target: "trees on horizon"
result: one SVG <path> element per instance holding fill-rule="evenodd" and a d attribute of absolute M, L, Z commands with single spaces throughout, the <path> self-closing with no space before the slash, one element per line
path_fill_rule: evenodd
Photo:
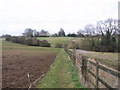
<path fill-rule="evenodd" d="M 58 36 L 62 37 L 66 36 L 65 33 L 64 29 L 60 28 L 60 31 L 58 32 Z"/>
<path fill-rule="evenodd" d="M 85 25 L 84 29 L 79 29 L 81 30 L 77 31 L 77 35 L 76 33 L 70 33 L 66 35 L 64 29 L 60 28 L 60 32 L 59 30 L 58 33 L 55 33 L 51 35 L 50 34 L 47 30 L 46 32 L 43 28 L 41 31 L 34 30 L 36 29 L 26 28 L 23 34 L 22 35 L 26 37 L 45 37 L 43 36 L 47 37 L 45 36 L 61 37 L 66 37 L 64 36 L 71 37 L 84 37 L 86 40 L 87 38 L 91 46 L 88 47 L 92 47 L 92 50 L 100 51 L 98 50 L 105 51 L 113 51 L 117 50 L 118 46 L 116 45 L 119 43 L 119 39 L 118 41 L 117 39 L 120 34 L 120 31 L 118 27 L 119 23 L 117 22 L 120 21 L 115 19 L 109 18 L 109 19 L 102 21 L 98 21 L 96 24 L 96 25 L 89 24 Z M 5 35 L 2 36 L 6 37 L 6 40 L 9 40 L 11 37 L 11 35 L 7 35 L 9 34 Z M 18 39 L 15 37 L 14 36 L 13 41 L 15 41 Z"/>
<path fill-rule="evenodd" d="M 28 28 L 27 28 L 23 31 L 25 32 L 21 34 L 24 36 L 29 37 L 46 37 L 50 36 L 49 32 L 44 30 L 43 28 L 40 32 L 34 29 Z"/>

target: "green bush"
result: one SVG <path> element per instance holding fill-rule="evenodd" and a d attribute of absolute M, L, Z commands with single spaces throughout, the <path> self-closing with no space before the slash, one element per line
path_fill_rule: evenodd
<path fill-rule="evenodd" d="M 32 45 L 32 41 L 33 43 L 32 37 L 27 37 L 29 38 L 25 38 L 24 44 L 29 45 L 33 46 Z"/>
<path fill-rule="evenodd" d="M 116 52 L 118 48 L 118 42 L 116 37 L 111 37 L 108 43 L 107 39 L 99 37 L 94 37 L 92 38 L 85 38 L 78 40 L 80 39 L 76 39 L 76 41 L 73 45 L 72 41 L 70 42 L 66 45 L 68 47 L 66 48 L 71 48 L 72 49 L 73 48 L 86 50 L 90 51 L 105 52 Z"/>
<path fill-rule="evenodd" d="M 50 47 L 50 42 L 49 44 L 47 40 L 37 40 L 37 39 L 32 37 L 18 36 L 8 36 L 7 34 L 6 39 L 7 41 L 11 41 L 12 42 L 24 44 L 32 46 L 37 46 L 46 47 Z"/>
<path fill-rule="evenodd" d="M 18 39 L 19 43 L 24 44 L 25 44 L 25 40 L 26 38 L 27 37 L 22 36 L 18 37 Z"/>
<path fill-rule="evenodd" d="M 17 43 L 19 43 L 18 37 L 16 36 L 12 36 L 10 41 Z"/>
<path fill-rule="evenodd" d="M 50 47 L 50 42 L 49 44 L 47 40 L 44 40 L 40 41 L 39 39 L 39 46 L 44 47 Z"/>
<path fill-rule="evenodd" d="M 32 46 L 39 46 L 39 40 L 35 39 L 33 39 L 32 42 Z"/>
<path fill-rule="evenodd" d="M 1 36 L 7 40 L 5 41 L 10 41 L 11 39 L 11 35 L 7 34 L 5 35 Z"/>
<path fill-rule="evenodd" d="M 57 43 L 55 46 L 55 48 L 62 48 L 63 46 L 63 44 Z"/>

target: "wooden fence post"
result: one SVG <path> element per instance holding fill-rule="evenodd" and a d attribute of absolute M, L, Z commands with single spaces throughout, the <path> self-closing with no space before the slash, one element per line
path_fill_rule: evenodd
<path fill-rule="evenodd" d="M 98 90 L 99 86 L 98 87 L 99 84 L 99 79 L 98 81 L 99 73 L 99 64 L 96 60 L 96 87 Z"/>
<path fill-rule="evenodd" d="M 82 67 L 81 71 L 82 69 L 82 74 L 86 82 L 87 78 L 87 62 L 86 57 L 83 57 L 82 55 Z"/>
<path fill-rule="evenodd" d="M 76 62 L 76 51 L 77 50 L 73 49 L 73 62 L 74 66 Z"/>

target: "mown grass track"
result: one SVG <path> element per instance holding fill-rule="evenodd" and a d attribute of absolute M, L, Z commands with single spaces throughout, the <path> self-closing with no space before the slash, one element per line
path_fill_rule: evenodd
<path fill-rule="evenodd" d="M 76 69 L 73 65 L 73 64 L 72 60 L 70 60 L 66 52 L 62 49 L 61 50 L 61 51 L 57 56 L 54 63 L 50 68 L 50 69 L 44 77 L 39 82 L 37 86 L 37 88 L 80 88 L 84 87 L 80 84 L 80 82 L 78 78 L 78 74 Z"/>

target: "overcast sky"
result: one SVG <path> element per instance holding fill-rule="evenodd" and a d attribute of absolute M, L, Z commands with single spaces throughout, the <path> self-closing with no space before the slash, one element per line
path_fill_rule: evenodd
<path fill-rule="evenodd" d="M 49 31 L 51 33 L 55 33 L 59 31 L 61 27 L 62 28 L 63 28 L 67 34 L 68 33 L 76 32 L 80 29 L 83 29 L 86 24 L 94 24 L 97 22 L 95 21 L 104 20 L 111 17 L 112 18 L 118 18 L 118 1 L 120 0 L 0 0 L 0 35 L 4 34 L 21 35 L 21 33 L 23 33 L 26 28 L 30 28 L 35 29 L 39 31 L 42 29 Z"/>

